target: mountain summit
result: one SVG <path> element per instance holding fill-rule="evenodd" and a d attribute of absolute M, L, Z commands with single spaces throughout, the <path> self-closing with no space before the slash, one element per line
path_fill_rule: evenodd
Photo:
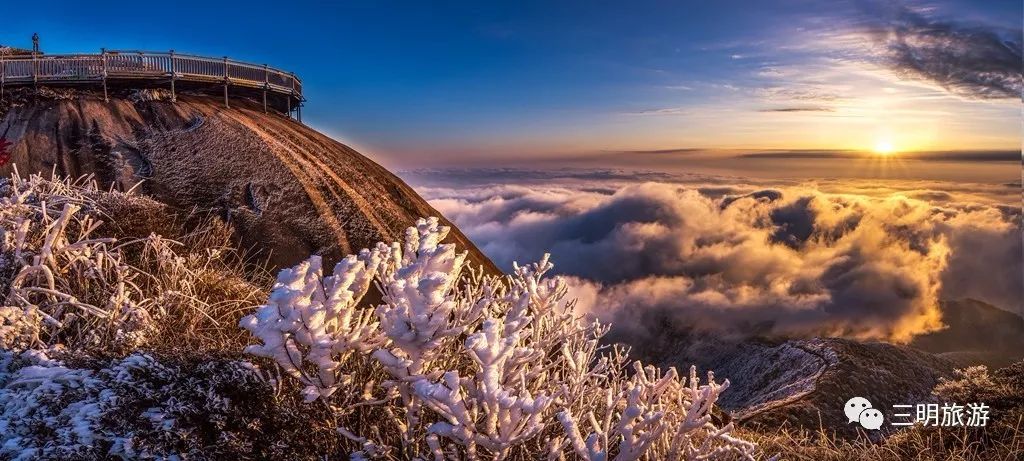
<path fill-rule="evenodd" d="M 402 180 L 355 150 L 281 114 L 265 113 L 261 104 L 235 99 L 227 109 L 220 98 L 199 94 L 179 94 L 175 103 L 161 90 L 133 90 L 112 93 L 109 103 L 88 91 L 40 88 L 37 93 L 27 88 L 10 90 L 0 104 L 0 139 L 6 140 L 9 159 L 0 171 L 7 176 L 15 164 L 22 174 L 39 172 L 71 177 L 93 173 L 103 186 L 126 190 L 141 182 L 138 190 L 185 213 L 196 210 L 215 213 L 233 225 L 242 246 L 261 250 L 274 266 L 289 267 L 313 253 L 323 255 L 329 262 L 380 241 L 400 241 L 404 230 L 422 217 L 440 214 Z M 498 269 L 454 226 L 447 240 L 469 250 L 469 260 L 497 274 Z"/>

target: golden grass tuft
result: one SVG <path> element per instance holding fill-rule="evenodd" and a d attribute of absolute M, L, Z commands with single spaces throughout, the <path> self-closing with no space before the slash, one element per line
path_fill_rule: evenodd
<path fill-rule="evenodd" d="M 878 442 L 863 438 L 848 440 L 835 438 L 826 430 L 810 431 L 803 429 L 786 427 L 773 431 L 744 428 L 737 430 L 736 435 L 756 443 L 764 456 L 780 455 L 780 459 L 816 461 L 903 461 L 908 460 L 991 461 L 1019 461 L 1024 455 L 1024 416 L 1018 415 L 1015 421 L 985 428 L 949 428 L 916 426 L 895 433 Z"/>

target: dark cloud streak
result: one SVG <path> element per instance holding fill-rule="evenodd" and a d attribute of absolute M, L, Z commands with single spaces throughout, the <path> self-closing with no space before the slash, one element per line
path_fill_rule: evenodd
<path fill-rule="evenodd" d="M 790 113 L 813 112 L 834 112 L 834 109 L 827 107 L 783 107 L 779 108 L 773 108 L 761 109 L 760 112 L 774 113 Z"/>
<path fill-rule="evenodd" d="M 866 30 L 874 41 L 885 48 L 884 61 L 899 75 L 935 82 L 952 93 L 966 97 L 982 99 L 1022 98 L 1022 33 L 1020 29 L 1005 33 L 980 25 L 970 25 L 930 18 L 900 3 L 862 3 L 863 7 L 873 19 Z"/>

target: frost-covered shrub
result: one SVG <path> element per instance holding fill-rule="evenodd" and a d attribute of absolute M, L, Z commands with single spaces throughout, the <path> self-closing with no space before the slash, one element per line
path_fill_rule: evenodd
<path fill-rule="evenodd" d="M 369 289 L 376 266 L 380 264 L 380 253 L 363 251 L 359 257 L 349 257 L 338 263 L 335 269 L 336 276 L 322 277 L 321 258 L 314 257 L 290 269 L 282 270 L 278 277 L 278 282 L 268 301 L 257 313 L 242 320 L 242 324 L 260 338 L 265 344 L 246 347 L 247 352 L 275 359 L 285 372 L 304 383 L 307 400 L 330 396 L 344 382 L 351 381 L 341 373 L 340 365 L 354 353 L 367 353 L 382 344 L 382 336 L 377 330 L 378 324 L 372 310 L 357 310 L 352 307 Z M 304 361 L 316 367 L 315 371 L 309 373 Z"/>
<path fill-rule="evenodd" d="M 246 283 L 230 282 L 233 270 L 221 249 L 213 246 L 196 251 L 184 248 L 183 244 L 155 234 L 133 238 L 117 238 L 104 227 L 104 219 L 130 220 L 121 212 L 139 204 L 150 205 L 146 200 L 125 193 L 100 191 L 90 177 L 77 179 L 46 179 L 36 174 L 24 179 L 16 173 L 8 179 L 0 181 L 0 289 L 4 298 L 0 305 L 0 348 L 17 350 L 61 344 L 69 347 L 127 351 L 149 344 L 164 331 L 182 327 L 190 319 L 210 319 L 208 323 L 216 323 L 215 315 L 222 310 L 238 311 L 239 298 L 254 297 L 262 291 Z M 226 289 L 215 285 L 234 284 Z"/>
<path fill-rule="evenodd" d="M 36 306 L 0 306 L 0 348 L 15 349 L 19 350 L 28 348 L 38 343 L 43 317 Z"/>
<path fill-rule="evenodd" d="M 990 375 L 987 366 L 979 365 L 955 370 L 956 378 L 952 379 L 940 377 L 933 391 L 935 395 L 952 402 L 973 402 L 981 393 L 994 391 L 997 386 Z"/>
<path fill-rule="evenodd" d="M 623 351 L 598 345 L 607 328 L 576 317 L 562 280 L 544 275 L 553 267 L 546 257 L 538 263 L 515 267 L 514 273 L 502 279 L 465 269 L 465 255 L 449 244 L 440 244 L 449 231 L 435 219 L 422 220 L 407 231 L 404 242 L 377 246 L 339 262 L 330 276 L 324 276 L 318 256 L 281 272 L 267 302 L 239 323 L 261 341 L 245 351 L 271 359 L 302 385 L 306 400 L 323 400 L 338 414 L 338 431 L 354 451 L 353 458 L 486 459 L 565 457 L 593 460 L 751 458 L 754 445 L 728 435 L 732 426 L 718 427 L 710 419 L 711 408 L 729 381 L 718 384 L 709 373 L 708 381 L 701 385 L 692 367 L 688 378 L 627 361 Z M 378 306 L 365 305 L 364 297 L 374 282 L 383 296 Z"/>
<path fill-rule="evenodd" d="M 151 324 L 148 313 L 138 305 L 137 289 L 133 291 L 135 274 L 121 259 L 112 238 L 95 238 L 90 235 L 100 223 L 90 213 L 81 213 L 86 197 L 80 184 L 69 181 L 47 181 L 36 175 L 25 180 L 16 175 L 3 184 L 0 196 L 0 240 L 6 284 L 4 334 L 0 335 L 1 346 L 8 348 L 34 346 L 49 342 L 57 331 L 65 333 L 64 342 L 83 343 L 118 339 L 130 347 L 143 340 Z M 25 313 L 18 324 L 13 319 L 18 309 Z"/>
<path fill-rule="evenodd" d="M 991 372 L 986 366 L 973 366 L 956 370 L 954 379 L 940 378 L 932 393 L 942 402 L 964 403 L 984 403 L 990 407 L 993 421 L 1002 419 L 1012 425 L 1024 422 L 1024 412 L 1024 361 L 1019 361 L 1009 366 Z"/>

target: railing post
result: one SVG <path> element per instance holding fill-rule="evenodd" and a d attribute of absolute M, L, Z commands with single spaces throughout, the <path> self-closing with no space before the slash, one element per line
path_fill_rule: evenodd
<path fill-rule="evenodd" d="M 33 83 L 34 91 L 38 94 L 38 68 L 37 55 L 35 50 L 33 50 L 32 55 L 32 63 Z"/>
<path fill-rule="evenodd" d="M 263 97 L 263 108 L 265 113 L 267 113 L 267 94 L 269 86 L 269 82 L 268 65 L 264 63 L 263 67 L 264 73 L 264 82 L 262 95 Z"/>
<path fill-rule="evenodd" d="M 172 49 L 169 54 L 170 58 L 171 89 L 172 96 L 171 97 L 171 102 L 176 102 L 176 87 L 175 89 L 176 74 L 175 59 L 174 50 Z"/>
<path fill-rule="evenodd" d="M 228 72 L 228 58 L 226 55 L 223 59 L 224 86 L 224 100 L 226 108 L 230 108 L 229 104 L 228 85 L 229 81 Z"/>
<path fill-rule="evenodd" d="M 102 82 L 104 94 L 104 101 L 109 102 L 107 83 L 108 69 L 106 49 L 101 47 L 102 74 Z"/>
<path fill-rule="evenodd" d="M 290 106 L 291 99 L 295 94 L 295 83 L 296 79 L 294 73 L 290 73 L 290 78 L 291 92 L 289 96 L 289 108 Z M 301 121 L 301 110 L 300 112 L 301 103 L 296 106 L 296 117 Z M 289 114 L 290 116 L 290 109 Z"/>
<path fill-rule="evenodd" d="M 0 100 L 2 100 L 4 95 L 4 89 L 6 74 L 6 61 L 3 55 L 0 55 Z"/>

